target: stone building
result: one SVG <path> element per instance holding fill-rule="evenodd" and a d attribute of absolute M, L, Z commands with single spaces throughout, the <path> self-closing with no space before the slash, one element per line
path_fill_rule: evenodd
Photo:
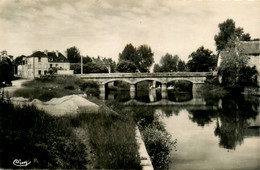
<path fill-rule="evenodd" d="M 247 56 L 249 58 L 248 63 L 248 65 L 252 67 L 252 66 L 256 66 L 256 70 L 257 69 L 259 74 L 258 75 L 258 79 L 257 77 L 258 82 L 258 86 L 260 86 L 260 51 L 260 41 L 240 41 L 236 46 L 236 50 L 239 56 Z M 219 67 L 221 63 L 222 59 L 222 57 L 221 57 L 225 52 L 223 51 L 221 52 L 220 53 L 218 59 L 217 67 Z"/>
<path fill-rule="evenodd" d="M 74 72 L 70 69 L 70 64 L 68 60 L 64 55 L 57 51 L 55 52 L 49 52 L 45 50 L 44 52 L 38 51 L 35 52 L 31 55 L 23 58 L 22 64 L 18 66 L 18 76 L 23 77 L 39 77 L 42 75 L 46 75 L 48 74 L 50 70 L 55 68 L 60 71 L 61 71 L 66 74 L 70 74 Z"/>

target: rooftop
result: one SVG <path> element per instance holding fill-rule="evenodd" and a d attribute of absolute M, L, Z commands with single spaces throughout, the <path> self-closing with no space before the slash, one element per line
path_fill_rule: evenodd
<path fill-rule="evenodd" d="M 239 50 L 241 54 L 254 55 L 260 55 L 260 41 L 241 41 L 238 46 L 238 50 Z"/>

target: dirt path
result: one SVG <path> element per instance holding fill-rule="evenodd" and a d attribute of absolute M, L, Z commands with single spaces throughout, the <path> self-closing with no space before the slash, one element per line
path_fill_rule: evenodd
<path fill-rule="evenodd" d="M 21 88 L 22 84 L 25 82 L 32 80 L 33 79 L 20 79 L 12 81 L 12 86 L 8 87 L 5 87 L 4 90 L 7 91 L 8 91 L 9 95 L 12 96 L 13 92 L 18 89 Z"/>

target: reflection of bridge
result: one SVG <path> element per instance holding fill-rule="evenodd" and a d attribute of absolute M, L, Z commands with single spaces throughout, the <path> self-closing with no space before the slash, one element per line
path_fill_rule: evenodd
<path fill-rule="evenodd" d="M 188 101 L 178 102 L 176 102 L 165 99 L 160 100 L 155 102 L 151 102 L 149 103 L 138 101 L 134 99 L 132 99 L 124 103 L 124 105 L 143 105 L 156 106 L 173 105 L 185 106 L 190 105 L 196 105 L 201 106 L 206 105 L 206 103 L 204 99 L 205 98 L 194 98 Z"/>
<path fill-rule="evenodd" d="M 213 76 L 213 72 L 174 72 L 170 73 L 112 73 L 106 74 L 108 73 L 98 74 L 89 74 L 79 75 L 79 77 L 85 80 L 89 80 L 96 81 L 99 83 L 100 89 L 100 97 L 103 98 L 105 97 L 106 87 L 109 82 L 120 81 L 126 82 L 130 84 L 130 95 L 133 100 L 135 98 L 136 90 L 136 84 L 139 82 L 149 80 L 160 82 L 162 84 L 161 89 L 162 94 L 162 98 L 166 98 L 167 96 L 167 83 L 170 82 L 177 80 L 185 80 L 190 82 L 193 84 L 192 89 L 193 92 L 195 92 L 199 86 L 205 82 L 207 76 Z"/>
<path fill-rule="evenodd" d="M 170 101 L 166 99 L 163 99 L 159 101 L 151 103 L 147 103 L 138 101 L 134 99 L 132 99 L 128 101 L 123 103 L 125 106 L 125 108 L 130 108 L 140 106 L 148 106 L 153 108 L 157 108 L 157 107 L 161 108 L 163 106 L 167 107 L 170 106 L 174 106 L 174 110 L 175 109 L 180 110 L 180 109 L 193 110 L 217 110 L 217 107 L 211 106 L 206 105 L 206 103 L 204 99 L 200 98 L 201 99 L 193 99 L 189 101 L 183 102 L 176 102 Z M 171 111 L 173 108 L 171 107 L 170 107 Z"/>

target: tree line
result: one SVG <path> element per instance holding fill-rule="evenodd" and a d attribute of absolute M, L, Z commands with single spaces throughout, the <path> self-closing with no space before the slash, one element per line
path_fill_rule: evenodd
<path fill-rule="evenodd" d="M 223 61 L 217 70 L 222 79 L 223 84 L 227 86 L 235 86 L 239 83 L 245 84 L 246 80 L 250 82 L 249 84 L 255 84 L 255 76 L 257 73 L 256 68 L 247 66 L 248 59 L 244 56 L 237 56 L 234 50 L 239 41 L 250 41 L 251 37 L 249 33 L 244 33 L 244 29 L 240 27 L 236 27 L 235 23 L 231 18 L 218 25 L 219 31 L 214 38 L 215 41 L 217 54 L 215 54 L 210 50 L 202 46 L 188 56 L 189 60 L 186 64 L 178 55 L 174 55 L 167 53 L 161 57 L 160 62 L 154 64 L 154 53 L 149 45 L 145 44 L 135 47 L 131 43 L 127 44 L 118 56 L 118 64 L 111 58 L 101 57 L 99 56 L 95 58 L 87 55 L 86 56 L 82 56 L 79 49 L 74 46 L 66 49 L 67 58 L 71 64 L 71 68 L 78 75 L 81 71 L 81 65 L 80 67 L 81 57 L 83 60 L 83 73 L 106 73 L 110 71 L 113 72 L 126 72 L 130 73 L 137 72 L 149 72 L 152 65 L 154 65 L 153 72 L 179 72 L 183 71 L 200 72 L 206 72 L 216 70 L 218 57 L 221 51 L 227 51 L 223 54 L 229 57 L 223 57 Z M 17 72 L 17 67 L 22 61 L 23 55 L 18 57 L 14 60 L 15 72 Z M 245 77 L 250 77 L 250 79 L 245 80 Z M 1 65 L 0 70 L 3 69 Z"/>

